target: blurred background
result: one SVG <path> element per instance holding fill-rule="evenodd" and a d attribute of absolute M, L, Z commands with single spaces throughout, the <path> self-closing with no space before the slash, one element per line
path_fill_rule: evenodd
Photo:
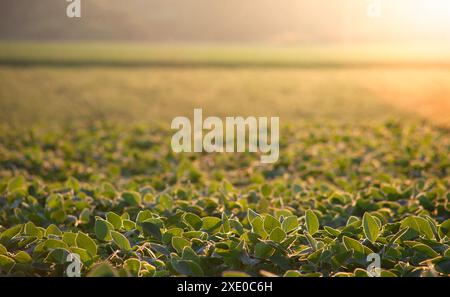
<path fill-rule="evenodd" d="M 82 0 L 82 16 L 80 20 L 67 18 L 64 12 L 68 2 L 61 0 L 6 0 L 0 2 L 0 38 L 12 40 L 22 39 L 41 40 L 98 40 L 163 42 L 254 43 L 295 45 L 345 43 L 411 43 L 435 43 L 448 46 L 450 41 L 450 3 L 445 0 L 267 0 L 229 0 L 225 1 L 195 0 Z"/>
<path fill-rule="evenodd" d="M 417 114 L 438 124 L 446 124 L 450 116 L 450 1 L 444 0 L 147 0 L 81 0 L 82 18 L 68 18 L 66 14 L 67 0 L 5 0 L 0 2 L 0 107 L 3 111 L 0 120 L 5 123 L 33 124 L 112 117 L 129 121 L 166 120 L 176 115 L 190 113 L 194 107 L 201 107 L 214 114 L 278 114 L 289 121 L 305 118 L 350 119 L 383 119 L 387 116 L 397 116 L 396 112 Z"/>

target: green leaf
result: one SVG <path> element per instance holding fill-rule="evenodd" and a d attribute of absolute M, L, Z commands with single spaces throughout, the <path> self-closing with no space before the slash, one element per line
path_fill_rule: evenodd
<path fill-rule="evenodd" d="M 42 234 L 43 235 L 40 231 L 35 225 L 33 222 L 29 222 L 25 224 L 24 229 L 24 234 L 30 236 L 39 237 L 37 238 L 42 238 Z"/>
<path fill-rule="evenodd" d="M 450 258 L 450 248 L 448 248 L 444 253 L 444 257 Z"/>
<path fill-rule="evenodd" d="M 319 229 L 319 221 L 315 213 L 311 210 L 307 210 L 305 216 L 307 231 L 308 229 L 309 234 L 314 235 Z"/>
<path fill-rule="evenodd" d="M 70 250 L 71 252 L 80 256 L 80 260 L 85 264 L 87 264 L 87 266 L 90 266 L 92 263 L 93 258 L 85 249 L 77 247 L 70 247 Z"/>
<path fill-rule="evenodd" d="M 359 268 L 358 268 L 356 269 L 355 269 L 354 273 L 355 277 L 369 277 L 369 275 L 367 271 L 363 269 Z"/>
<path fill-rule="evenodd" d="M 250 274 L 244 273 L 246 272 L 238 271 L 229 270 L 227 271 L 222 272 L 222 277 L 250 277 Z"/>
<path fill-rule="evenodd" d="M 247 211 L 248 222 L 249 220 L 250 224 L 255 218 L 259 217 L 258 213 L 257 213 L 251 209 L 249 208 Z"/>
<path fill-rule="evenodd" d="M 351 250 L 352 249 L 356 252 L 362 254 L 364 254 L 365 253 L 364 246 L 358 241 L 349 237 L 345 236 L 343 236 L 343 243 L 347 250 Z"/>
<path fill-rule="evenodd" d="M 244 272 L 238 271 L 225 271 L 222 273 L 222 277 L 250 277 L 250 275 Z"/>
<path fill-rule="evenodd" d="M 128 271 L 134 276 L 139 276 L 139 275 L 141 268 L 141 263 L 139 260 L 134 258 L 130 258 L 124 262 L 124 268 Z"/>
<path fill-rule="evenodd" d="M 31 257 L 27 252 L 23 251 L 19 251 L 15 256 L 14 254 L 14 260 L 18 263 L 24 264 L 33 262 Z"/>
<path fill-rule="evenodd" d="M 258 242 L 255 246 L 255 255 L 257 258 L 266 259 L 272 256 L 275 250 L 274 248 L 267 244 L 263 242 Z"/>
<path fill-rule="evenodd" d="M 195 277 L 203 277 L 204 273 L 202 269 L 198 264 L 193 261 L 187 260 L 177 260 L 179 261 L 174 261 L 173 260 L 172 265 L 177 272 L 183 275 Z"/>
<path fill-rule="evenodd" d="M 8 184 L 7 189 L 8 192 L 12 192 L 19 189 L 24 189 L 26 184 L 25 183 L 25 178 L 22 176 L 18 176 L 9 180 Z"/>
<path fill-rule="evenodd" d="M 173 200 L 169 195 L 165 194 L 164 194 L 159 197 L 159 205 L 165 210 L 172 210 L 173 206 Z"/>
<path fill-rule="evenodd" d="M 368 213 L 365 213 L 363 217 L 363 230 L 366 237 L 370 242 L 374 243 L 377 239 L 379 235 L 379 231 L 380 231 L 377 223 L 373 217 Z"/>
<path fill-rule="evenodd" d="M 324 229 L 330 236 L 335 237 L 339 236 L 340 235 L 340 231 L 328 226 L 324 226 Z"/>
<path fill-rule="evenodd" d="M 289 216 L 284 219 L 282 223 L 282 229 L 287 233 L 288 233 L 298 228 L 299 224 L 298 225 L 298 220 L 296 216 Z"/>
<path fill-rule="evenodd" d="M 130 231 L 136 229 L 136 224 L 132 221 L 127 219 L 123 219 L 122 224 L 123 222 L 123 228 L 128 231 Z"/>
<path fill-rule="evenodd" d="M 80 186 L 79 182 L 76 178 L 72 177 L 70 177 L 67 181 L 66 183 L 67 187 L 68 187 L 74 191 L 76 193 L 78 193 L 80 190 Z"/>
<path fill-rule="evenodd" d="M 263 239 L 264 239 L 267 237 L 267 233 L 264 229 L 264 223 L 262 218 L 258 216 L 259 217 L 255 217 L 251 223 L 252 229 L 253 232 L 257 234 Z"/>
<path fill-rule="evenodd" d="M 66 249 L 62 248 L 56 248 L 49 252 L 49 253 L 45 259 L 45 262 L 54 263 L 62 265 L 67 263 L 67 257 L 70 253 L 71 252 Z"/>
<path fill-rule="evenodd" d="M 190 242 L 187 240 L 181 237 L 174 236 L 173 238 L 172 236 L 172 245 L 175 250 L 180 254 L 183 252 L 184 247 L 189 246 L 190 246 Z"/>
<path fill-rule="evenodd" d="M 162 238 L 161 229 L 160 231 L 160 226 L 150 221 L 146 221 L 141 224 L 142 226 L 144 236 L 150 236 L 158 240 L 161 240 Z"/>
<path fill-rule="evenodd" d="M 111 230 L 110 233 L 114 243 L 119 247 L 119 249 L 126 251 L 130 251 L 131 250 L 131 246 L 129 241 L 125 236 L 118 232 L 114 231 Z"/>
<path fill-rule="evenodd" d="M 427 256 L 431 258 L 434 258 L 440 255 L 430 247 L 424 244 L 420 243 L 413 246 L 413 248 L 414 250 L 427 255 Z"/>
<path fill-rule="evenodd" d="M 7 255 L 7 253 L 8 253 L 6 248 L 1 244 L 0 245 L 0 255 Z"/>
<path fill-rule="evenodd" d="M 221 231 L 222 233 L 226 233 L 230 232 L 230 221 L 224 211 L 222 214 L 222 224 Z"/>
<path fill-rule="evenodd" d="M 192 213 L 186 213 L 183 218 L 186 224 L 190 226 L 195 230 L 200 230 L 201 227 L 202 229 L 202 219 L 198 216 Z"/>
<path fill-rule="evenodd" d="M 142 232 L 143 230 L 142 231 L 141 223 L 149 219 L 153 218 L 153 214 L 149 210 L 145 210 L 139 212 L 136 218 L 136 228 L 137 230 Z"/>
<path fill-rule="evenodd" d="M 2 232 L 0 238 L 0 243 L 7 245 L 8 242 L 22 231 L 23 225 L 19 224 L 19 225 L 14 226 Z"/>
<path fill-rule="evenodd" d="M 380 274 L 380 277 L 384 278 L 389 277 L 397 277 L 397 275 L 390 271 L 384 270 L 382 270 Z"/>
<path fill-rule="evenodd" d="M 108 222 L 102 219 L 97 218 L 95 224 L 95 232 L 96 236 L 99 240 L 106 241 L 111 241 L 112 239 L 110 232 L 113 228 L 113 226 Z"/>
<path fill-rule="evenodd" d="M 77 234 L 72 232 L 64 232 L 62 236 L 62 240 L 69 246 L 76 246 L 76 238 Z"/>
<path fill-rule="evenodd" d="M 202 220 L 202 230 L 203 230 L 209 233 L 214 233 L 219 230 L 220 226 L 222 225 L 222 221 L 220 218 L 214 217 L 204 217 Z"/>
<path fill-rule="evenodd" d="M 47 249 L 62 248 L 69 248 L 67 244 L 64 241 L 56 239 L 48 239 L 44 241 L 44 245 Z"/>
<path fill-rule="evenodd" d="M 147 220 L 148 219 L 153 218 L 153 214 L 148 210 L 144 210 L 139 212 L 136 218 L 136 223 L 141 223 Z"/>
<path fill-rule="evenodd" d="M 389 245 L 392 245 L 393 244 L 403 236 L 409 229 L 409 227 L 407 227 L 400 229 L 389 241 Z"/>
<path fill-rule="evenodd" d="M 141 198 L 140 194 L 134 191 L 129 191 L 122 193 L 122 198 L 128 205 L 135 206 L 139 206 L 141 203 Z"/>
<path fill-rule="evenodd" d="M 314 251 L 316 251 L 318 248 L 318 244 L 317 240 L 316 240 L 306 231 L 304 231 L 304 234 L 307 239 L 308 243 L 309 243 L 313 250 Z"/>
<path fill-rule="evenodd" d="M 82 223 L 87 224 L 90 222 L 91 213 L 89 209 L 87 208 L 86 208 L 80 213 L 80 217 L 79 218 Z"/>
<path fill-rule="evenodd" d="M 439 257 L 435 259 L 433 259 L 432 263 L 433 263 L 436 270 L 442 273 L 447 275 L 450 274 L 450 258 L 448 257 Z"/>
<path fill-rule="evenodd" d="M 85 249 L 91 256 L 93 256 L 97 255 L 97 246 L 94 240 L 91 239 L 88 235 L 81 232 L 78 232 L 76 239 L 76 241 L 77 247 Z"/>
<path fill-rule="evenodd" d="M 358 222 L 359 222 L 359 221 L 358 217 L 352 216 L 350 216 L 347 221 L 346 226 L 349 226 L 354 224 Z"/>
<path fill-rule="evenodd" d="M 6 271 L 4 272 L 9 272 L 15 264 L 15 261 L 11 258 L 8 256 L 4 255 L 0 255 L 0 266 L 1 270 Z"/>
<path fill-rule="evenodd" d="M 112 266 L 106 263 L 101 263 L 93 268 L 87 275 L 87 277 L 114 277 L 118 276 L 117 273 Z"/>
<path fill-rule="evenodd" d="M 301 273 L 299 271 L 295 270 L 289 270 L 285 272 L 283 276 L 284 277 L 300 277 L 301 275 Z"/>
<path fill-rule="evenodd" d="M 263 196 L 268 197 L 271 195 L 272 191 L 272 187 L 268 184 L 264 184 L 261 188 L 261 194 L 262 192 Z"/>
<path fill-rule="evenodd" d="M 277 227 L 270 233 L 269 239 L 274 241 L 277 242 L 281 242 L 286 238 L 286 234 L 281 228 Z"/>
<path fill-rule="evenodd" d="M 316 264 L 318 263 L 323 252 L 323 250 L 321 249 L 315 248 L 313 253 L 309 254 L 309 256 L 307 258 L 308 261 L 313 263 Z"/>
<path fill-rule="evenodd" d="M 182 259 L 186 260 L 190 260 L 195 262 L 200 265 L 201 261 L 200 258 L 190 246 L 186 246 L 183 248 L 182 255 Z"/>
<path fill-rule="evenodd" d="M 402 221 L 401 224 L 400 228 L 410 227 L 409 228 L 409 229 L 404 236 L 404 240 L 408 240 L 416 238 L 422 235 L 429 239 L 433 239 L 435 238 L 434 233 L 428 221 L 425 219 L 421 217 L 415 216 L 409 216 Z"/>
<path fill-rule="evenodd" d="M 49 235 L 61 236 L 62 234 L 61 230 L 56 226 L 56 225 L 52 224 L 47 227 L 45 234 L 46 237 L 49 237 Z"/>
<path fill-rule="evenodd" d="M 174 236 L 176 236 L 181 237 L 183 233 L 183 229 L 179 228 L 171 228 L 163 233 L 162 238 L 162 243 L 166 245 L 172 244 L 171 243 L 173 235 Z"/>
<path fill-rule="evenodd" d="M 112 212 L 108 212 L 106 215 L 106 218 L 109 223 L 112 224 L 115 230 L 120 230 L 122 227 L 122 218 L 118 215 Z"/>
<path fill-rule="evenodd" d="M 280 222 L 274 217 L 268 214 L 267 214 L 264 219 L 264 230 L 269 234 L 276 228 L 282 227 L 281 226 Z"/>
<path fill-rule="evenodd" d="M 449 219 L 440 224 L 439 229 L 439 236 L 442 238 L 446 236 L 449 238 L 450 238 L 450 219 Z"/>

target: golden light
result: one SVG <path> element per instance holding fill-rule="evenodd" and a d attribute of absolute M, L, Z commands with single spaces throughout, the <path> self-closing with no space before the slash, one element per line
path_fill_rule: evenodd
<path fill-rule="evenodd" d="M 415 35 L 422 38 L 429 39 L 427 38 L 437 39 L 441 38 L 450 41 L 450 0 L 380 0 L 384 2 L 383 12 L 386 16 L 388 20 L 392 25 L 394 30 L 403 30 L 411 35 Z"/>

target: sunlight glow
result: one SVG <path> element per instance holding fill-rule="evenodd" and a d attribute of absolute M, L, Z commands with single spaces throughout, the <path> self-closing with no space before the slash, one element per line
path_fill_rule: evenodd
<path fill-rule="evenodd" d="M 442 33 L 448 33 L 450 28 L 450 0 L 394 0 L 386 1 L 386 13 L 395 19 L 398 25 L 402 25 L 406 30 L 416 30 L 432 32 L 433 31 L 438 31 Z"/>

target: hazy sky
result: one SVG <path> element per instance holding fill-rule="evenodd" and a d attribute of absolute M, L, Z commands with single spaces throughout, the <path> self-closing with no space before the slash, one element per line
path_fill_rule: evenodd
<path fill-rule="evenodd" d="M 292 44 L 367 42 L 401 42 L 450 43 L 450 0 L 125 0 L 82 0 L 82 19 L 68 19 L 65 14 L 66 0 L 0 0 L 0 39 L 73 39 L 160 41 L 183 42 L 250 42 Z"/>

